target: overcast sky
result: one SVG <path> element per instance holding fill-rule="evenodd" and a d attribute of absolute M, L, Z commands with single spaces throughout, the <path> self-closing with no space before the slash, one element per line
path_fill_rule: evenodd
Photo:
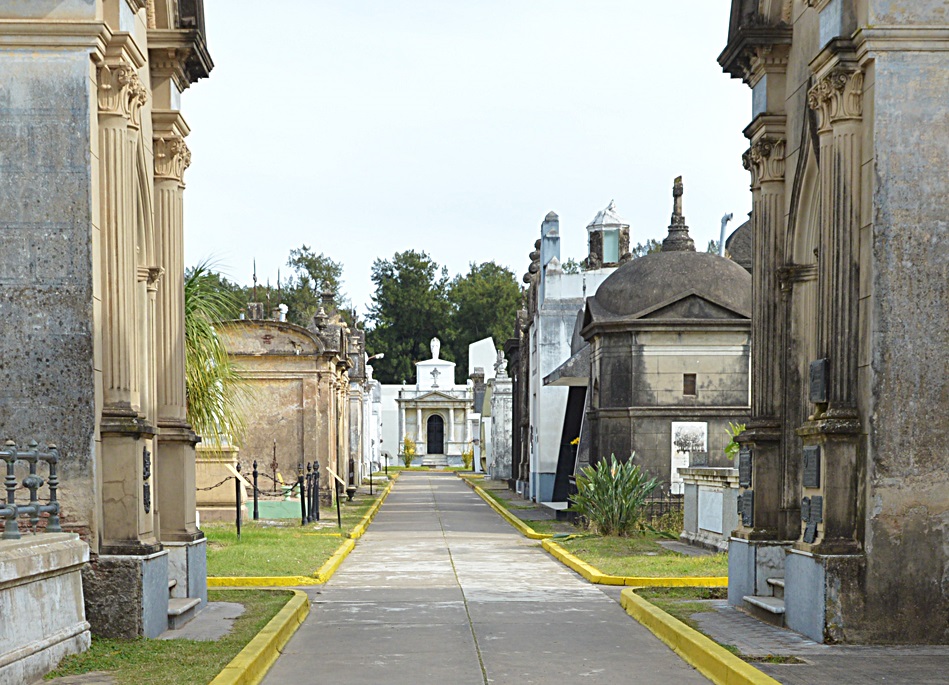
<path fill-rule="evenodd" d="M 750 209 L 749 178 L 739 159 L 748 145 L 740 132 L 750 119 L 750 90 L 723 73 L 715 61 L 726 41 L 730 0 L 350 0 L 206 0 L 207 35 L 215 70 L 185 93 L 183 111 L 194 132 L 188 139 L 194 159 L 186 175 L 186 263 L 212 256 L 232 279 L 249 284 L 254 257 L 260 281 L 274 283 L 292 248 L 305 244 L 344 264 L 344 289 L 362 315 L 372 293 L 371 262 L 409 248 L 426 251 L 453 274 L 467 270 L 469 262 L 495 261 L 512 269 L 520 280 L 544 215 L 552 209 L 561 216 L 562 258 L 586 256 L 586 224 L 612 199 L 631 226 L 632 243 L 665 236 L 669 220 L 673 177 L 684 176 L 684 212 L 697 247 L 718 236 L 722 214 L 733 212 L 736 228 Z"/>

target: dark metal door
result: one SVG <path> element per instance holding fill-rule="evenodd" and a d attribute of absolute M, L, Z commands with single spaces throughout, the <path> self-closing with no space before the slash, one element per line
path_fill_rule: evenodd
<path fill-rule="evenodd" d="M 444 454 L 444 422 L 441 416 L 437 415 L 432 415 L 427 422 L 427 454 Z"/>

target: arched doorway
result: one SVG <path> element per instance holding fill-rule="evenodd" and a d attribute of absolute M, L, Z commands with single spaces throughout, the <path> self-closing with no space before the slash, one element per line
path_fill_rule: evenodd
<path fill-rule="evenodd" d="M 436 414 L 429 417 L 427 421 L 427 454 L 444 454 L 444 421 L 441 416 Z"/>

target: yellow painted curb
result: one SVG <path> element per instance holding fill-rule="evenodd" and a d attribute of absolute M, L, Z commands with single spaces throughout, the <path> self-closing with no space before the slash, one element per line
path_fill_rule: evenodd
<path fill-rule="evenodd" d="M 335 553 L 312 575 L 315 580 L 310 582 L 320 583 L 324 583 L 328 581 L 336 571 L 344 560 L 355 547 L 355 540 L 351 539 L 345 539 Z"/>
<path fill-rule="evenodd" d="M 541 543 L 546 551 L 590 582 L 597 584 L 620 586 L 647 587 L 725 587 L 728 583 L 728 577 L 630 577 L 605 574 L 573 554 L 555 542 L 548 539 Z"/>
<path fill-rule="evenodd" d="M 378 512 L 382 504 L 388 496 L 394 484 L 394 480 L 390 480 L 380 495 L 360 521 L 347 536 L 349 539 L 357 539 L 363 536 L 367 528 Z"/>
<path fill-rule="evenodd" d="M 530 539 L 539 540 L 545 540 L 553 536 L 551 534 L 546 534 L 538 533 L 531 528 L 496 502 L 480 487 L 469 481 L 469 479 L 462 478 L 462 480 L 478 494 L 486 503 L 522 534 Z"/>
<path fill-rule="evenodd" d="M 627 588 L 621 592 L 621 603 L 627 613 L 651 631 L 680 657 L 717 685 L 780 685 L 773 679 L 725 649 L 704 635 L 671 616 L 635 593 L 633 588 Z"/>
<path fill-rule="evenodd" d="M 286 644 L 309 613 L 310 605 L 307 595 L 301 591 L 293 591 L 294 595 L 277 614 L 225 667 L 211 682 L 210 685 L 256 685 L 261 682 L 268 671 L 280 654 L 280 649 Z"/>

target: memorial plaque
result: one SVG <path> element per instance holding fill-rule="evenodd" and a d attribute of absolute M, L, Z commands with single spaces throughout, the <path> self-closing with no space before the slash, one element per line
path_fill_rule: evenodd
<path fill-rule="evenodd" d="M 801 502 L 801 518 L 803 522 L 807 523 L 810 521 L 811 499 L 807 497 L 804 497 Z"/>
<path fill-rule="evenodd" d="M 810 522 L 816 524 L 822 522 L 823 496 L 815 496 L 811 498 L 810 509 Z"/>
<path fill-rule="evenodd" d="M 742 525 L 746 527 L 753 527 L 754 523 L 754 493 L 750 490 L 746 490 L 742 496 L 742 509 L 741 513 L 742 521 Z"/>
<path fill-rule="evenodd" d="M 742 495 L 738 495 L 736 499 L 737 505 L 737 515 L 741 518 L 743 510 L 743 505 L 742 501 L 743 499 Z"/>
<path fill-rule="evenodd" d="M 805 446 L 803 449 L 803 486 L 807 488 L 820 488 L 820 471 L 821 451 L 820 446 Z"/>
<path fill-rule="evenodd" d="M 805 529 L 804 536 L 804 543 L 813 543 L 816 539 L 817 527 L 817 523 L 813 522 L 808 523 Z"/>
<path fill-rule="evenodd" d="M 820 359 L 810 363 L 809 374 L 809 398 L 812 403 L 827 403 L 828 368 L 829 366 L 827 359 Z"/>
<path fill-rule="evenodd" d="M 739 452 L 739 483 L 740 487 L 749 488 L 752 484 L 752 469 L 751 452 L 750 448 L 742 447 Z"/>

